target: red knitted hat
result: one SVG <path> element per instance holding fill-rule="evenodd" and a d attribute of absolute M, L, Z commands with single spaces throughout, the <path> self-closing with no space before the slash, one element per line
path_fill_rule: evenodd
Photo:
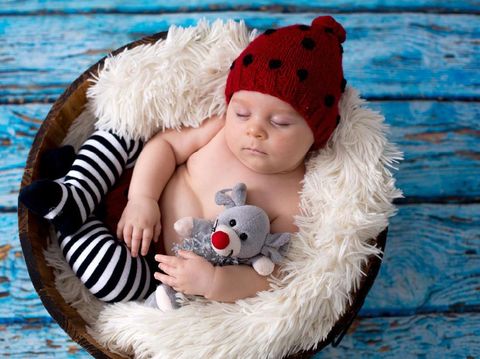
<path fill-rule="evenodd" d="M 338 103 L 347 81 L 343 78 L 342 59 L 343 48 L 341 44 L 345 41 L 346 33 L 343 27 L 330 16 L 321 16 L 314 19 L 311 26 L 297 24 L 276 29 L 267 30 L 256 38 L 248 45 L 231 65 L 226 85 L 225 93 L 227 105 L 235 92 L 242 90 L 256 91 L 274 96 L 288 103 L 300 114 L 304 117 L 312 131 L 315 139 L 313 150 L 323 147 L 336 127 L 340 118 L 338 108 Z"/>

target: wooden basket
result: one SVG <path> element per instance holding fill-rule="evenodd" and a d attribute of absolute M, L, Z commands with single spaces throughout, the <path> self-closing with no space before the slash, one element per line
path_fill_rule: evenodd
<path fill-rule="evenodd" d="M 34 286 L 47 310 L 67 334 L 96 358 L 122 358 L 118 355 L 110 352 L 91 337 L 86 330 L 86 323 L 74 308 L 67 304 L 55 287 L 54 275 L 51 267 L 47 266 L 43 253 L 47 246 L 48 230 L 49 226 L 46 221 L 30 213 L 20 202 L 18 207 L 19 225 L 19 235 L 29 274 Z M 86 91 L 89 85 L 89 80 L 103 65 L 105 58 L 103 58 L 77 78 L 55 102 L 38 132 L 29 153 L 21 185 L 22 188 L 39 178 L 39 158 L 44 151 L 59 146 L 66 135 L 70 126 L 74 120 L 82 111 L 86 102 Z M 304 351 L 291 356 L 289 358 L 307 358 L 318 352 L 331 342 L 334 347 L 338 344 L 348 329 L 363 304 L 365 298 L 373 283 L 381 265 L 381 259 L 372 255 L 363 271 L 368 275 L 363 277 L 357 291 L 352 294 L 353 301 L 351 305 L 347 305 L 345 313 L 341 316 L 324 341 L 320 342 L 315 350 Z M 143 44 L 153 43 L 166 37 L 166 31 L 139 39 L 116 50 L 112 54 L 116 54 L 127 48 L 131 48 Z M 387 234 L 387 227 L 376 239 L 371 240 L 383 253 Z"/>

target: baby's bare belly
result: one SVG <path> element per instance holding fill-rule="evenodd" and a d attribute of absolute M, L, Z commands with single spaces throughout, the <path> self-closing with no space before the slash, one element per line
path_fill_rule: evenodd
<path fill-rule="evenodd" d="M 186 166 L 183 165 L 178 167 L 165 188 L 160 199 L 159 204 L 161 213 L 162 233 L 163 246 L 167 254 L 172 255 L 172 248 L 175 243 L 179 243 L 182 239 L 178 236 L 174 230 L 174 223 L 180 218 L 189 216 L 194 217 L 203 217 L 202 205 L 197 195 L 190 185 Z"/>

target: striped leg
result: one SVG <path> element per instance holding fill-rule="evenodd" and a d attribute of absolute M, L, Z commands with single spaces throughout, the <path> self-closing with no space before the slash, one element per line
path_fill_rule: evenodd
<path fill-rule="evenodd" d="M 86 220 L 106 194 L 110 188 L 114 185 L 125 169 L 133 166 L 143 146 L 140 141 L 128 141 L 108 131 L 95 131 L 81 147 L 73 164 L 63 181 L 67 188 L 68 196 L 73 197 L 78 208 L 82 223 Z"/>
<path fill-rule="evenodd" d="M 64 235 L 72 234 L 84 223 L 106 194 L 119 178 L 125 169 L 133 166 L 143 146 L 142 141 L 127 141 L 111 132 L 99 130 L 93 133 L 80 149 L 70 169 L 64 178 L 56 180 L 39 180 L 24 188 L 20 194 L 20 201 L 34 212 L 51 221 L 60 232 Z"/>
<path fill-rule="evenodd" d="M 143 299 L 155 290 L 156 284 L 153 275 L 155 268 L 155 260 L 146 260 L 146 257 L 132 257 L 129 250 L 123 242 L 119 242 L 101 221 L 97 220 L 92 214 L 74 235 L 65 236 L 58 233 L 60 247 L 68 263 L 76 275 L 94 296 L 105 302 L 116 302 Z"/>

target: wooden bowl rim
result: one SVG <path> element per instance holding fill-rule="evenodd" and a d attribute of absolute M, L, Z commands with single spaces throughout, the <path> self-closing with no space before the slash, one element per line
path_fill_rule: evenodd
<path fill-rule="evenodd" d="M 21 245 L 31 280 L 43 304 L 49 313 L 66 333 L 92 355 L 97 358 L 121 358 L 121 356 L 110 352 L 91 337 L 84 328 L 77 328 L 79 322 L 86 328 L 87 324 L 74 308 L 67 304 L 55 287 L 54 292 L 55 298 L 51 296 L 45 288 L 45 284 L 38 268 L 32 245 L 30 230 L 33 224 L 40 226 L 46 225 L 46 222 L 34 215 L 30 216 L 28 211 L 19 201 L 18 205 L 19 233 Z M 351 293 L 353 300 L 351 304 L 347 304 L 344 314 L 338 319 L 326 338 L 318 343 L 315 349 L 304 351 L 292 355 L 288 358 L 309 358 L 337 339 L 341 339 L 353 321 L 361 307 L 378 273 L 383 257 L 388 229 L 388 226 L 373 241 L 382 252 L 380 256 L 370 256 L 364 271 L 367 275 L 362 277 L 357 291 Z M 73 82 L 67 88 L 59 98 L 55 101 L 36 135 L 29 153 L 21 184 L 21 189 L 32 182 L 38 175 L 35 164 L 40 154 L 44 149 L 44 140 L 51 125 L 72 94 L 103 67 L 107 55 L 85 71 Z M 153 43 L 161 39 L 165 39 L 168 31 L 163 31 L 140 39 L 127 44 L 108 54 L 113 56 L 123 51 L 140 45 Z M 73 318 L 67 317 L 57 304 L 60 299 L 62 305 L 70 307 L 77 317 Z"/>

